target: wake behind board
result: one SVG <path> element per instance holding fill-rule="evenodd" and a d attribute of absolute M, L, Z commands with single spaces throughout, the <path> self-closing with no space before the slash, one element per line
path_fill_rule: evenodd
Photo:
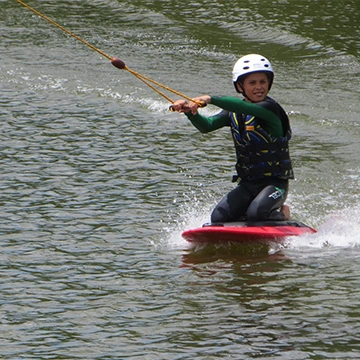
<path fill-rule="evenodd" d="M 298 221 L 272 221 L 250 222 L 245 221 L 243 222 L 219 223 L 213 223 L 205 224 L 201 227 L 184 231 L 182 235 L 183 238 L 192 243 L 222 243 L 226 242 L 247 243 L 259 244 L 264 243 L 283 243 L 287 237 L 316 233 L 316 230 Z"/>

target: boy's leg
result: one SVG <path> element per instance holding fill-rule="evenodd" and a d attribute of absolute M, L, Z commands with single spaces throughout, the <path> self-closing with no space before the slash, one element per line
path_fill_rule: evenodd
<path fill-rule="evenodd" d="M 290 220 L 291 216 L 290 215 L 290 208 L 289 206 L 284 204 L 284 205 L 281 206 L 280 213 L 281 211 L 284 215 L 284 220 Z"/>
<path fill-rule="evenodd" d="M 240 221 L 242 217 L 246 217 L 246 211 L 253 198 L 253 196 L 247 187 L 240 183 L 239 185 L 222 198 L 220 202 L 216 206 L 211 215 L 211 223 L 220 223 L 227 222 Z"/>
<path fill-rule="evenodd" d="M 279 221 L 286 220 L 290 215 L 289 209 L 284 207 L 283 212 L 277 210 L 283 206 L 286 199 L 288 189 L 287 186 L 279 186 L 269 185 L 264 188 L 255 198 L 251 203 L 247 211 L 247 216 L 248 220 L 252 221 L 261 220 L 272 220 Z"/>

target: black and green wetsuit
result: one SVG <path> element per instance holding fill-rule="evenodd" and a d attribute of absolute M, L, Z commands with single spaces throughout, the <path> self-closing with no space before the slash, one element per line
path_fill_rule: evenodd
<path fill-rule="evenodd" d="M 222 199 L 213 212 L 211 218 L 211 222 L 223 222 L 236 221 L 245 217 L 249 220 L 283 220 L 283 214 L 276 210 L 284 204 L 288 190 L 288 179 L 294 178 L 289 153 L 288 142 L 292 136 L 288 117 L 280 105 L 268 97 L 263 102 L 253 103 L 232 97 L 211 97 L 210 103 L 224 109 L 219 113 L 211 117 L 206 117 L 198 113 L 194 116 L 190 113 L 186 114 L 194 126 L 204 134 L 226 126 L 231 128 L 235 146 L 237 158 L 236 168 L 237 176 L 241 179 L 238 186 Z"/>

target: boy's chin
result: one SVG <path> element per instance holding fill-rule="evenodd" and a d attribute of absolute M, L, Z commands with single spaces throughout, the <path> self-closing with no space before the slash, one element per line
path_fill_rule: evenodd
<path fill-rule="evenodd" d="M 256 102 L 260 102 L 265 100 L 266 96 L 267 95 L 262 95 L 264 96 L 253 96 L 249 97 L 251 101 Z"/>

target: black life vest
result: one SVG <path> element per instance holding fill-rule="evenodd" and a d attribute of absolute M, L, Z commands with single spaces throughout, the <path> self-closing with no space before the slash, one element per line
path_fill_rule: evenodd
<path fill-rule="evenodd" d="M 279 105 L 280 110 L 285 113 L 280 117 L 281 119 L 285 135 L 279 138 L 270 135 L 259 125 L 259 119 L 253 116 L 249 115 L 230 113 L 231 129 L 236 151 L 237 159 L 236 167 L 237 175 L 234 180 L 238 177 L 245 180 L 254 181 L 265 179 L 274 178 L 286 180 L 294 178 L 289 152 L 288 142 L 291 138 L 291 131 L 287 115 Z M 267 98 L 266 101 L 276 102 L 270 98 Z"/>

